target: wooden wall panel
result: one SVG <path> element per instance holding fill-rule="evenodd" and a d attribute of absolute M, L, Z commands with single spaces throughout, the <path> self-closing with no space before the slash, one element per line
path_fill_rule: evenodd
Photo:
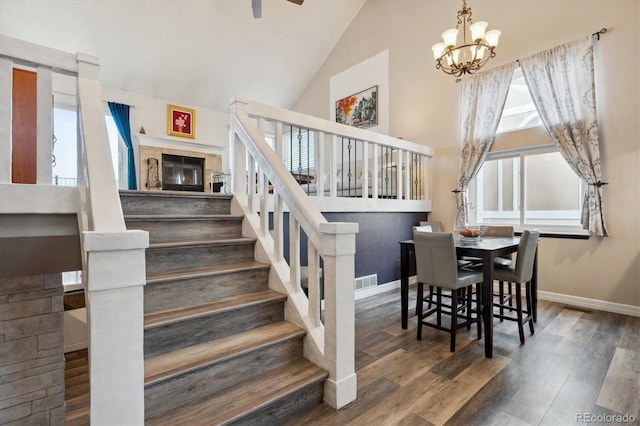
<path fill-rule="evenodd" d="M 37 179 L 37 73 L 20 69 L 13 69 L 13 97 L 12 142 L 12 182 L 19 183 L 35 184 Z"/>

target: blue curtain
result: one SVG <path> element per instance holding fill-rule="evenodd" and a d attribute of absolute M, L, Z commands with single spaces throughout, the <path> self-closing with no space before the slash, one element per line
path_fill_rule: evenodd
<path fill-rule="evenodd" d="M 128 178 L 128 184 L 127 188 L 131 190 L 136 190 L 137 186 L 134 155 L 130 127 L 129 112 L 130 108 L 128 105 L 111 102 L 108 102 L 108 105 L 120 135 L 124 141 L 127 148 L 128 158 L 127 162 Z"/>

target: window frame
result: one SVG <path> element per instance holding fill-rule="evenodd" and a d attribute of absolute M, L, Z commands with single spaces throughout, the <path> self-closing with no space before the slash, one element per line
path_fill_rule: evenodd
<path fill-rule="evenodd" d="M 525 207 L 527 198 L 526 189 L 526 157 L 550 153 L 559 153 L 559 149 L 553 143 L 549 144 L 525 147 L 492 152 L 488 153 L 484 161 L 488 161 L 511 158 L 518 159 L 517 184 L 514 178 L 514 197 L 517 189 L 517 206 L 518 212 L 514 214 L 505 213 L 502 218 L 498 217 L 496 219 L 507 219 L 514 218 L 514 222 L 503 222 L 504 225 L 514 226 L 516 233 L 524 230 L 537 229 L 546 234 L 577 235 L 588 235 L 588 230 L 584 229 L 582 224 L 542 224 L 530 221 L 537 218 L 525 217 L 526 211 Z M 480 209 L 482 205 L 483 189 L 481 184 L 483 169 L 481 168 L 470 184 L 467 193 L 470 205 L 469 214 L 469 222 L 478 225 L 496 225 L 496 223 L 483 222 L 478 220 Z M 578 178 L 580 185 L 580 192 L 578 196 L 578 205 L 582 205 L 587 187 L 583 179 Z M 499 192 L 498 207 L 502 207 Z M 499 183 L 502 179 L 502 175 L 498 176 Z M 581 216 L 581 210 L 577 215 Z"/>

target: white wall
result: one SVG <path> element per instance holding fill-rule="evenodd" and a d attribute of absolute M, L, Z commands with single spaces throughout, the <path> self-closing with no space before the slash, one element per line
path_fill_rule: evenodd
<path fill-rule="evenodd" d="M 330 99 L 329 106 L 330 120 L 335 122 L 336 116 L 336 112 L 335 105 L 338 100 L 377 85 L 378 86 L 377 99 L 377 113 L 378 125 L 368 128 L 369 130 L 388 135 L 389 129 L 389 51 L 385 50 L 335 75 L 330 78 Z"/>
<path fill-rule="evenodd" d="M 640 158 L 639 51 L 640 1 L 631 0 L 485 0 L 471 3 L 474 20 L 488 20 L 490 28 L 499 28 L 502 34 L 496 57 L 486 67 L 493 67 L 587 35 L 607 26 L 610 31 L 595 43 L 596 67 L 596 92 L 600 126 L 603 178 L 611 184 L 604 188 L 605 215 L 611 237 L 585 240 L 543 239 L 540 244 L 540 289 L 544 291 L 640 307 Z M 330 99 L 329 81 L 331 77 L 385 49 L 389 49 L 389 133 L 434 147 L 432 198 L 433 210 L 432 219 L 442 221 L 450 230 L 455 210 L 454 196 L 450 191 L 455 188 L 458 162 L 458 87 L 454 78 L 436 70 L 430 46 L 439 41 L 441 32 L 454 25 L 459 3 L 436 0 L 375 0 L 365 4 L 296 104 L 295 110 L 327 118 Z"/>
<path fill-rule="evenodd" d="M 103 87 L 103 100 L 131 105 L 130 118 L 132 137 L 135 153 L 138 183 L 140 187 L 139 154 L 138 142 L 135 136 L 143 126 L 147 135 L 160 138 L 167 137 L 167 105 L 172 104 L 194 109 L 196 113 L 196 120 L 195 139 L 184 138 L 185 142 L 221 147 L 226 149 L 222 156 L 222 171 L 229 170 L 228 157 L 228 143 L 229 113 L 182 104 L 178 101 L 159 99 L 135 93 L 122 91 Z"/>

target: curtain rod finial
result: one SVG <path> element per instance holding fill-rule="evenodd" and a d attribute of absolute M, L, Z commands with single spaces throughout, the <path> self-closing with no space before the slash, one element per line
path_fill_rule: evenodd
<path fill-rule="evenodd" d="M 596 32 L 592 34 L 592 36 L 596 36 L 598 40 L 600 40 L 600 36 L 606 33 L 607 32 L 607 28 L 603 27 L 603 28 Z"/>

